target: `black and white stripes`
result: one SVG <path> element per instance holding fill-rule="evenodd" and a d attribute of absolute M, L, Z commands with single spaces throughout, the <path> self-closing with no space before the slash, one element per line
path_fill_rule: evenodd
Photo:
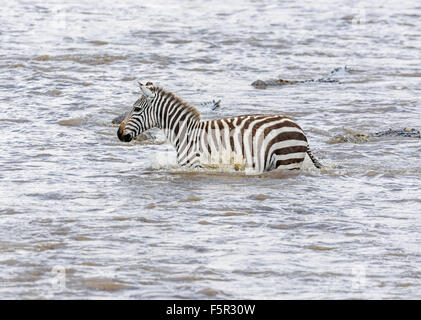
<path fill-rule="evenodd" d="M 321 168 L 320 164 L 310 151 L 306 137 L 300 127 L 292 120 L 287 117 L 278 115 L 247 115 L 208 121 L 200 121 L 200 114 L 195 108 L 178 98 L 173 94 L 155 86 L 151 83 L 145 85 L 139 84 L 143 94 L 135 103 L 132 110 L 120 126 L 117 133 L 120 140 L 128 142 L 141 133 L 153 127 L 157 127 L 163 130 L 167 138 L 176 149 L 178 163 L 182 166 L 205 168 L 230 167 L 236 170 L 245 170 L 257 173 L 278 169 L 300 169 L 307 153 L 316 167 Z"/>

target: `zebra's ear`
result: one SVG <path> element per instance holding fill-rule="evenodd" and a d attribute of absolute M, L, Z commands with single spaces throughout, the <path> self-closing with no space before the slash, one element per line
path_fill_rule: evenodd
<path fill-rule="evenodd" d="M 143 85 L 143 84 L 139 82 L 139 86 L 143 94 L 148 98 L 152 98 L 154 97 L 154 93 L 147 87 L 153 84 L 148 82 L 146 85 Z"/>

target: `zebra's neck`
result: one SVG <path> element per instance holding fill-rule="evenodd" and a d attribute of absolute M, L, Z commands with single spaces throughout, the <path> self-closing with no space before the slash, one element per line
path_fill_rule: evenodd
<path fill-rule="evenodd" d="M 200 114 L 197 109 L 173 94 L 162 89 L 163 88 L 158 88 L 155 100 L 155 112 L 157 127 L 163 130 L 168 140 L 173 144 L 177 151 L 177 152 L 187 144 L 191 142 L 192 131 L 197 127 L 200 122 Z"/>

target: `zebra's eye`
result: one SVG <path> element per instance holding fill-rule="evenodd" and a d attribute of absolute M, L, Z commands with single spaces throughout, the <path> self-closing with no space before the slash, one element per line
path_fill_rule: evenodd
<path fill-rule="evenodd" d="M 133 111 L 136 112 L 138 112 L 142 109 L 139 107 L 134 107 Z"/>

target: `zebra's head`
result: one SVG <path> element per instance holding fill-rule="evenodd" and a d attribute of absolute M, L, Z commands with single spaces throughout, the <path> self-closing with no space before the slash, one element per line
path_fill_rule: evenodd
<path fill-rule="evenodd" d="M 156 89 L 151 82 L 147 82 L 145 86 L 139 82 L 140 90 L 141 88 L 142 95 L 134 104 L 132 109 L 127 116 L 121 123 L 117 132 L 117 135 L 120 140 L 124 142 L 129 142 L 141 133 L 155 126 L 154 120 L 150 111 L 152 110 L 151 106 L 151 102 L 155 96 Z"/>

